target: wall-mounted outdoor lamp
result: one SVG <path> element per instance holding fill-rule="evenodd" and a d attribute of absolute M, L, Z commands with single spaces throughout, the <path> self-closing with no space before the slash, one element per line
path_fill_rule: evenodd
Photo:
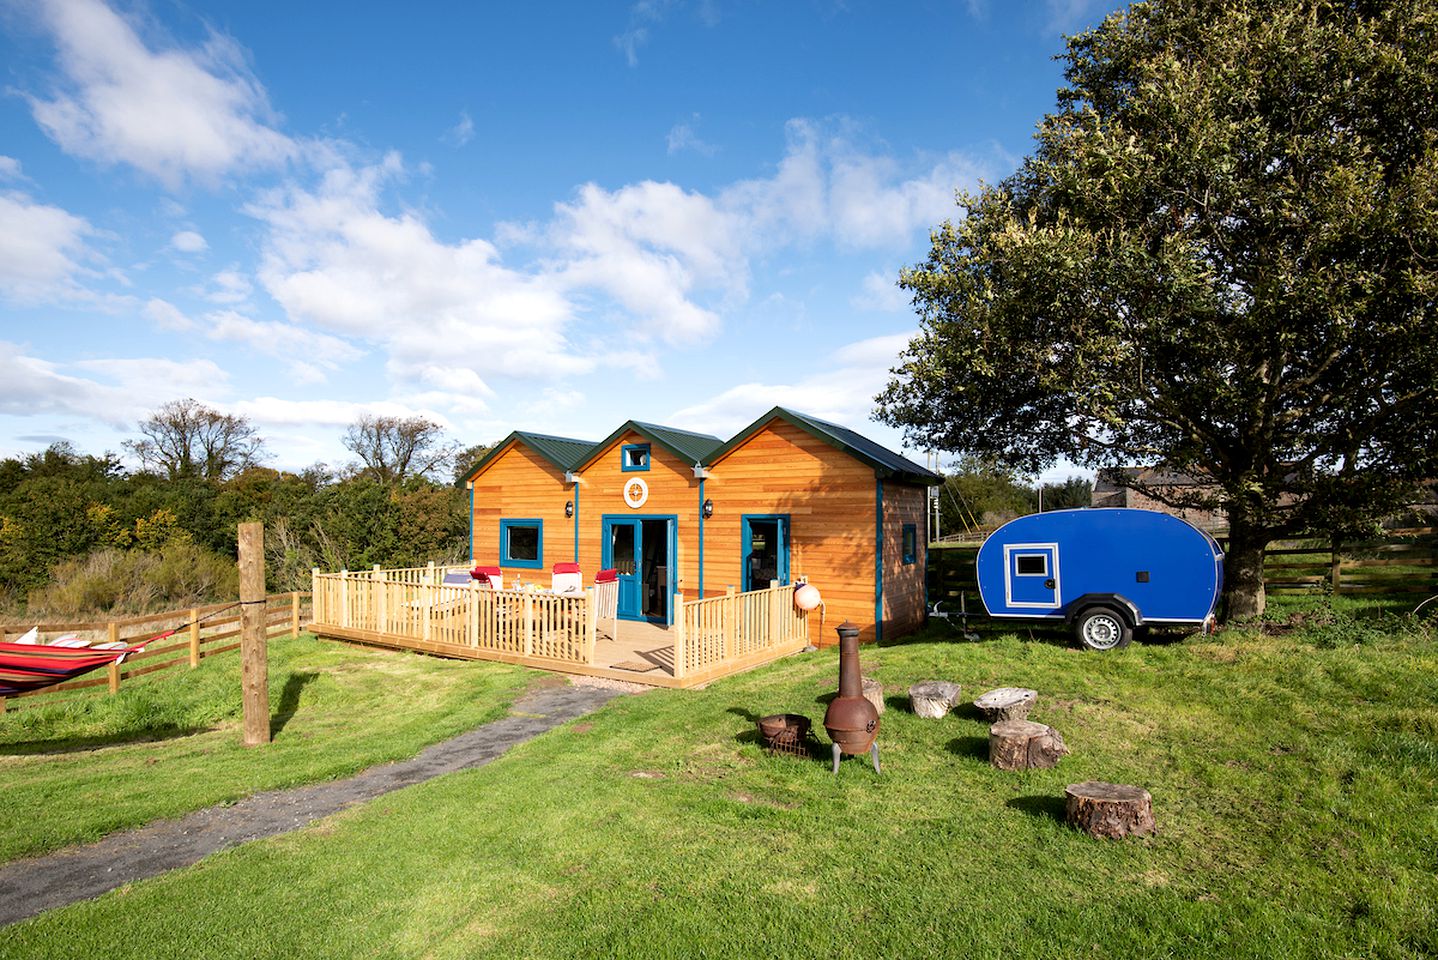
<path fill-rule="evenodd" d="M 707 519 L 712 517 L 714 510 L 714 504 L 712 499 L 706 499 L 702 505 L 702 514 L 703 518 Z"/>
<path fill-rule="evenodd" d="M 575 510 L 574 502 L 571 500 L 566 502 L 564 509 L 565 518 L 573 518 Z"/>

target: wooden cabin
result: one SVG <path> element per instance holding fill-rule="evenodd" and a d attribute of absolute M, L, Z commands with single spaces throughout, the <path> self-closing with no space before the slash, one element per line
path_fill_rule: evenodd
<path fill-rule="evenodd" d="M 846 619 L 860 625 L 863 641 L 899 636 L 920 627 L 925 617 L 925 488 L 942 482 L 940 476 L 846 428 L 776 406 L 730 440 L 631 420 L 597 442 L 515 431 L 494 448 L 470 471 L 472 562 L 501 567 L 505 585 L 520 581 L 548 582 L 555 562 L 579 562 L 587 585 L 600 568 L 619 570 L 619 618 L 668 626 L 675 617 L 673 594 L 693 600 L 806 579 L 820 590 L 825 602 L 824 627 L 817 616 L 809 618 L 812 643 L 834 643 L 833 628 Z"/>

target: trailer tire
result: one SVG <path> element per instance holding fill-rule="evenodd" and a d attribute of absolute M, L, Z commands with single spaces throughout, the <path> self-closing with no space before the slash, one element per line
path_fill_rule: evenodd
<path fill-rule="evenodd" d="M 1105 606 L 1095 606 L 1083 611 L 1075 621 L 1075 635 L 1078 641 L 1085 649 L 1099 652 L 1123 648 L 1129 645 L 1133 638 L 1133 629 L 1123 615 L 1116 609 Z"/>

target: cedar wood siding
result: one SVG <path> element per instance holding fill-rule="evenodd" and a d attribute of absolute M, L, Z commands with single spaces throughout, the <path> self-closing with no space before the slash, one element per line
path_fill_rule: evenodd
<path fill-rule="evenodd" d="M 602 520 L 605 515 L 625 517 L 677 516 L 677 555 L 674 559 L 679 579 L 671 584 L 671 592 L 680 592 L 692 600 L 697 589 L 698 481 L 693 477 L 692 464 L 687 464 L 652 440 L 633 431 L 627 431 L 580 470 L 580 563 L 586 587 L 602 564 Z M 650 443 L 650 467 L 648 471 L 622 472 L 620 459 L 622 446 L 637 443 Z M 641 508 L 633 509 L 623 500 L 624 483 L 634 478 L 644 478 L 649 490 L 648 500 Z"/>
<path fill-rule="evenodd" d="M 886 481 L 884 487 L 884 581 L 883 585 L 884 633 L 885 640 L 897 638 L 920 628 L 925 620 L 925 572 L 926 568 L 925 517 L 927 491 L 925 487 Z M 915 527 L 915 561 L 910 564 L 903 564 L 902 527 L 912 523 Z"/>
<path fill-rule="evenodd" d="M 573 497 L 571 486 L 564 482 L 564 472 L 517 440 L 511 440 L 507 447 L 473 478 L 473 530 L 472 555 L 476 565 L 501 565 L 506 588 L 512 583 L 517 575 L 528 581 L 548 584 L 553 565 L 557 562 L 572 561 L 574 557 L 574 520 L 564 517 L 564 504 Z M 543 520 L 542 568 L 538 570 L 505 566 L 500 563 L 500 519 L 537 518 Z"/>
<path fill-rule="evenodd" d="M 776 417 L 712 466 L 711 477 L 705 481 L 705 496 L 714 502 L 714 516 L 705 523 L 705 594 L 712 596 L 723 593 L 729 584 L 741 590 L 742 515 L 749 514 L 789 514 L 791 543 L 790 579 L 805 576 L 820 590 L 826 607 L 822 632 L 817 614 L 810 617 L 810 640 L 816 644 L 832 645 L 838 641 L 833 629 L 847 619 L 861 627 L 860 641 L 875 640 L 875 538 L 877 485 L 873 469 L 826 442 Z"/>

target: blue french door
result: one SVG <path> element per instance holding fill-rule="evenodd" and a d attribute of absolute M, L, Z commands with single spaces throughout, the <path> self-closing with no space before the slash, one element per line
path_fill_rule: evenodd
<path fill-rule="evenodd" d="M 642 526 L 639 520 L 607 520 L 603 521 L 603 567 L 618 570 L 618 592 L 617 615 L 625 619 L 638 619 L 642 618 L 641 601 L 641 569 L 639 559 L 642 555 Z"/>
<path fill-rule="evenodd" d="M 742 519 L 743 533 L 743 591 L 765 589 L 773 579 L 787 585 L 790 578 L 790 536 L 788 515 L 744 515 Z"/>

